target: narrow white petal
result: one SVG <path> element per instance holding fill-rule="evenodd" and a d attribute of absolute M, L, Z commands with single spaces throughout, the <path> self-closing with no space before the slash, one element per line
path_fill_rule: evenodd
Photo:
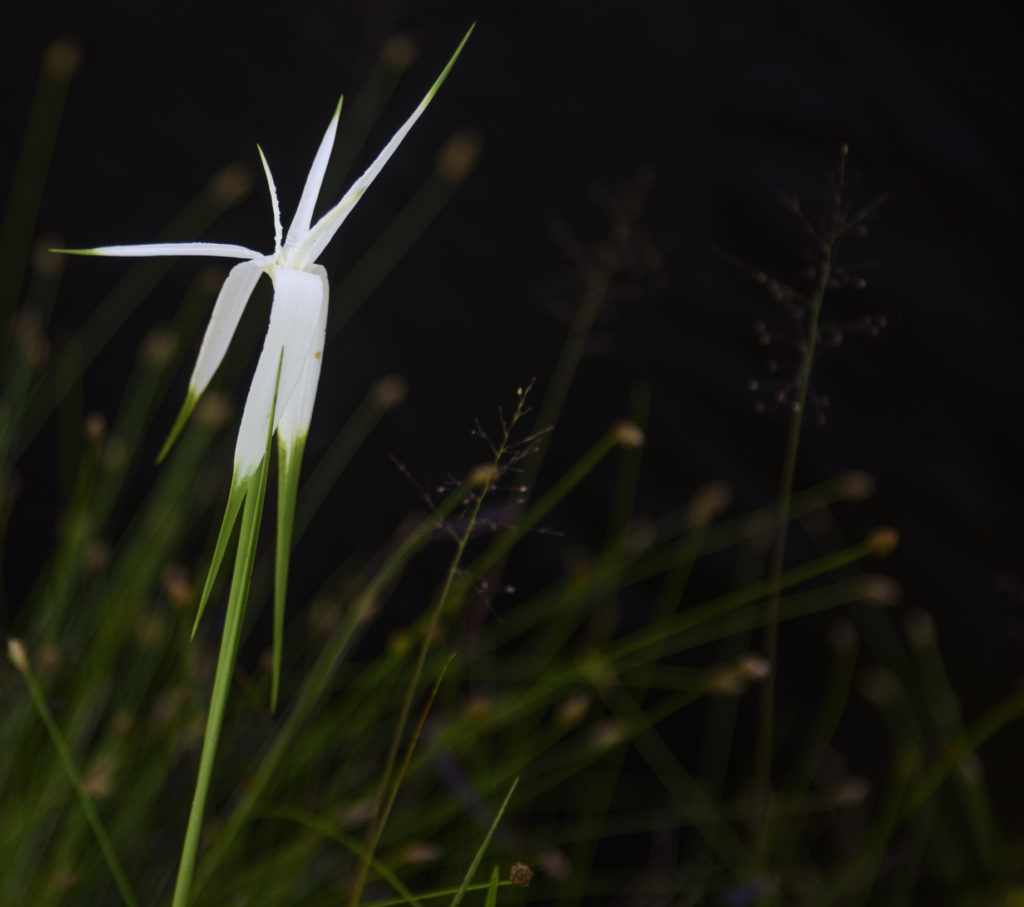
<path fill-rule="evenodd" d="M 430 102 L 448 75 L 473 29 L 471 26 L 441 73 L 417 107 L 362 175 L 356 180 L 338 203 L 324 215 L 310 231 L 307 237 L 301 241 L 302 253 L 301 260 L 315 262 L 359 199 L 383 168 Z"/>
<path fill-rule="evenodd" d="M 240 481 L 252 475 L 261 463 L 266 451 L 272 412 L 276 428 L 287 408 L 299 382 L 299 378 L 315 344 L 323 301 L 324 283 L 321 275 L 278 267 L 274 272 L 275 293 L 267 332 L 243 412 L 235 452 L 235 471 Z M 275 382 L 278 394 L 275 404 Z"/>
<path fill-rule="evenodd" d="M 252 262 L 242 262 L 231 269 L 219 293 L 203 338 L 189 385 L 189 392 L 197 397 L 204 391 L 221 363 L 249 299 L 263 271 L 259 265 Z"/>
<path fill-rule="evenodd" d="M 319 380 L 324 347 L 329 295 L 329 284 L 326 270 L 321 266 L 314 266 L 309 270 L 322 280 L 322 300 L 315 331 L 314 342 L 308 353 L 306 361 L 302 369 L 298 385 L 282 415 L 278 427 L 279 437 L 289 451 L 298 439 L 303 438 L 308 434 Z"/>
<path fill-rule="evenodd" d="M 239 245 L 202 242 L 190 243 L 166 243 L 106 246 L 87 250 L 73 250 L 85 254 L 116 257 L 199 256 L 259 260 L 265 259 L 264 254 Z"/>
<path fill-rule="evenodd" d="M 270 195 L 274 220 L 275 238 L 275 254 L 281 249 L 282 239 L 282 228 L 278 195 L 276 188 L 268 162 L 261 147 L 257 145 L 258 150 L 264 170 L 268 184 Z"/>
<path fill-rule="evenodd" d="M 336 135 L 343 97 L 338 102 L 333 116 L 322 139 L 307 178 L 295 216 L 289 228 L 285 242 L 287 248 L 294 248 L 309 231 L 314 208 L 330 158 Z"/>

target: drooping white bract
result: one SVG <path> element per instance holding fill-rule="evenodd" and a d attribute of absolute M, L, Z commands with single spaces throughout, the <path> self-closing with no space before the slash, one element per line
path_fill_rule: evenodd
<path fill-rule="evenodd" d="M 263 151 L 259 149 L 271 196 L 275 234 L 274 251 L 268 255 L 237 245 L 203 242 L 108 246 L 85 250 L 61 250 L 79 254 L 122 257 L 176 256 L 208 256 L 243 260 L 231 268 L 217 298 L 202 341 L 183 407 L 159 456 L 166 454 L 222 361 L 248 301 L 262 273 L 270 276 L 274 291 L 268 328 L 244 407 L 236 443 L 231 495 L 199 609 L 201 615 L 242 503 L 258 478 L 275 431 L 278 438 L 280 484 L 278 522 L 278 549 L 275 606 L 275 694 L 279 660 L 279 606 L 283 612 L 283 596 L 299 466 L 312 415 L 324 345 L 329 289 L 326 269 L 315 263 L 360 198 L 388 161 L 445 80 L 472 31 L 471 27 L 422 101 L 369 166 L 332 208 L 313 225 L 312 215 L 334 144 L 341 107 L 340 99 L 315 156 L 288 234 L 283 234 L 276 188 Z"/>

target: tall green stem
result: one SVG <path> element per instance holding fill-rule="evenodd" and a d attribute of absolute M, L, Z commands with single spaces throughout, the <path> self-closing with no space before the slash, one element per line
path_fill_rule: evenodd
<path fill-rule="evenodd" d="M 186 907 L 193 877 L 204 811 L 238 648 L 249 590 L 265 492 L 269 457 L 267 456 L 255 478 L 249 480 L 230 592 L 201 755 L 199 769 L 171 907 Z"/>

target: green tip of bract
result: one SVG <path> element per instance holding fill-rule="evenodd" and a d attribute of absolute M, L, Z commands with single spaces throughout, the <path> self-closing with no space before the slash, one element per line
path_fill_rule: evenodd
<path fill-rule="evenodd" d="M 463 48 L 475 27 L 475 21 L 469 28 L 457 47 L 455 51 L 425 97 L 423 104 L 428 103 L 436 93 L 444 82 L 459 56 Z"/>
<path fill-rule="evenodd" d="M 249 487 L 248 483 L 238 481 L 234 476 L 226 508 L 215 546 L 214 554 L 209 568 L 190 636 L 194 637 L 203 613 L 211 595 L 216 577 L 225 554 L 238 517 Z"/>
<path fill-rule="evenodd" d="M 103 253 L 95 249 L 57 249 L 51 248 L 49 252 L 57 254 L 75 255 L 82 256 L 91 256 L 102 257 Z"/>
<path fill-rule="evenodd" d="M 157 456 L 155 463 L 159 464 L 164 460 L 183 429 L 198 400 L 198 395 L 190 388 L 175 422 Z"/>
<path fill-rule="evenodd" d="M 341 112 L 344 99 L 344 95 L 341 95 L 337 103 L 335 110 L 333 114 L 333 119 L 336 120 L 340 117 L 340 112 Z"/>

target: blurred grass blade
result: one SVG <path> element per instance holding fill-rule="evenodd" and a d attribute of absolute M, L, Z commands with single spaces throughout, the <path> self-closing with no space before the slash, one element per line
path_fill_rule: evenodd
<path fill-rule="evenodd" d="M 484 907 L 497 907 L 497 895 L 499 884 L 499 869 L 496 864 L 493 868 L 487 893 Z"/>
<path fill-rule="evenodd" d="M 461 901 L 467 890 L 487 848 L 519 782 L 518 776 L 513 781 L 492 823 L 484 837 L 462 882 L 451 902 L 450 907 L 456 907 Z"/>
<path fill-rule="evenodd" d="M 102 853 L 124 901 L 128 907 L 138 907 L 138 904 L 109 837 L 82 782 L 71 754 L 47 704 L 46 699 L 33 674 L 27 654 L 20 640 L 8 640 L 8 651 L 10 659 L 23 678 L 35 708 L 45 726 L 65 772 L 77 795 L 84 814 L 96 837 Z"/>
<path fill-rule="evenodd" d="M 44 52 L 39 77 L 11 184 L 10 194 L 0 229 L 0 331 L 6 333 L 8 320 L 17 305 L 21 292 L 25 266 L 35 231 L 40 203 L 68 87 L 81 62 L 82 50 L 80 42 L 73 37 L 64 36 L 53 40 Z"/>

